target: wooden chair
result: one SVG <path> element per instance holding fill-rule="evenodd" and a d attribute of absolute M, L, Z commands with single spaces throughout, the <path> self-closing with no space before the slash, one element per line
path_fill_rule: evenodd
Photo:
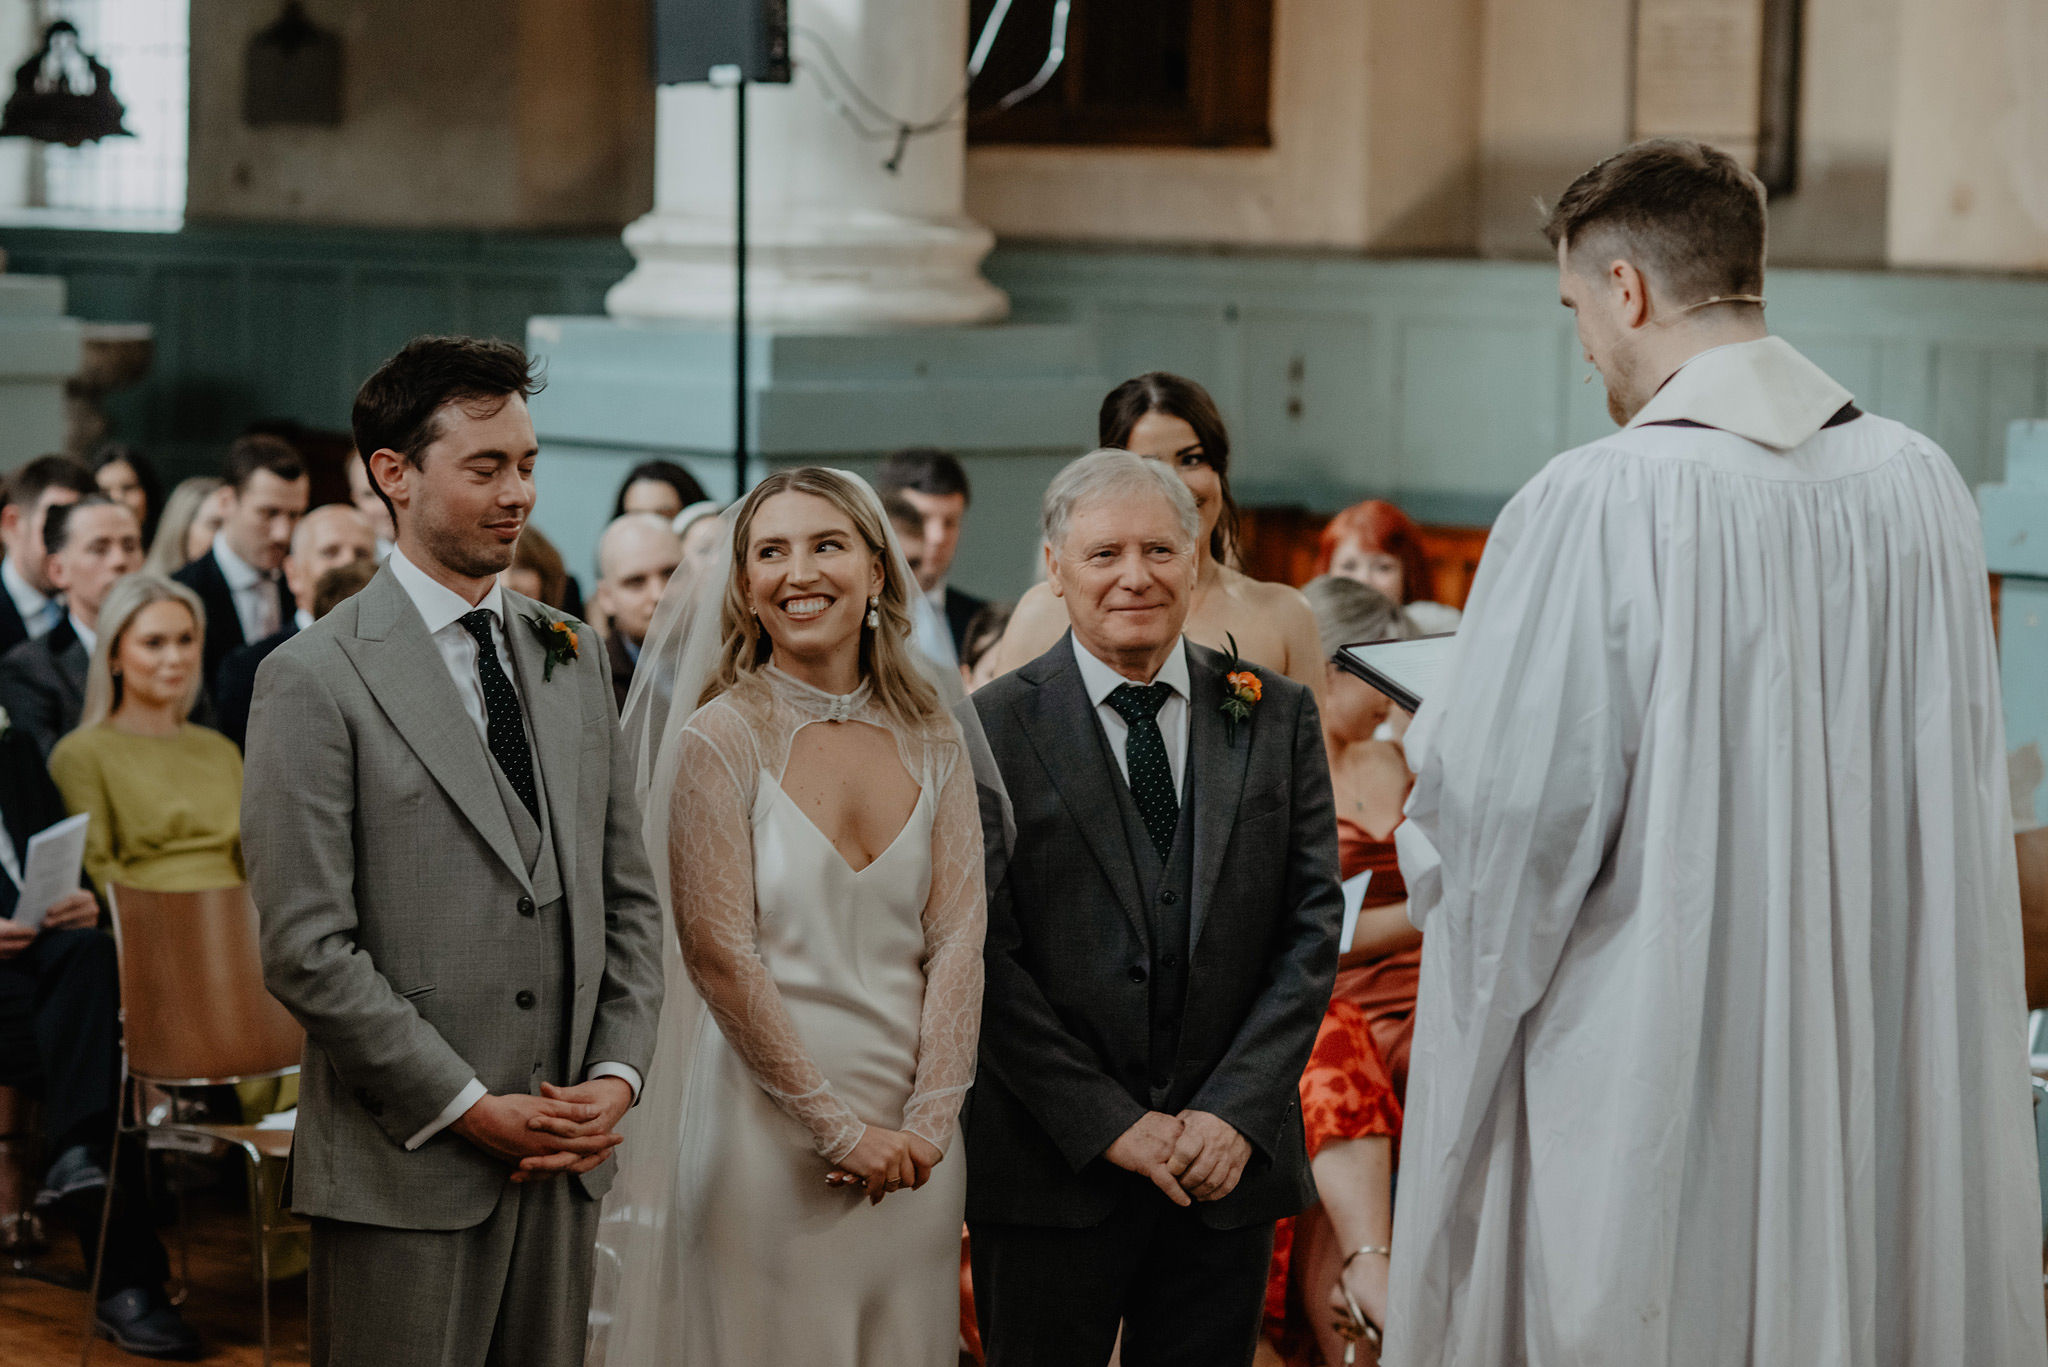
<path fill-rule="evenodd" d="M 123 1117 L 116 1127 L 99 1247 L 103 1255 L 123 1132 L 174 1148 L 224 1146 L 241 1151 L 247 1161 L 251 1223 L 261 1295 L 263 1362 L 272 1363 L 269 1300 L 269 1235 L 308 1227 L 288 1220 L 272 1221 L 257 1176 L 263 1158 L 288 1159 L 291 1131 L 195 1122 L 153 1113 L 137 1100 L 142 1083 L 169 1090 L 275 1078 L 297 1072 L 304 1040 L 300 1026 L 263 986 L 258 940 L 258 917 L 244 885 L 186 893 L 160 893 L 114 885 L 108 892 L 118 952 L 124 1042 Z M 97 1260 L 81 1363 L 88 1362 L 94 1337 L 90 1317 L 98 1299 Z"/>

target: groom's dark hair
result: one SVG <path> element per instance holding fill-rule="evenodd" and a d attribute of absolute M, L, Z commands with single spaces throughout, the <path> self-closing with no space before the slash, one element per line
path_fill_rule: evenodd
<path fill-rule="evenodd" d="M 435 419 L 444 406 L 455 401 L 479 418 L 492 416 L 513 394 L 528 399 L 542 388 L 542 382 L 525 352 L 515 345 L 494 340 L 446 336 L 417 336 L 378 368 L 357 392 L 352 411 L 352 429 L 358 455 L 380 500 L 397 516 L 369 468 L 369 457 L 380 448 L 396 451 L 415 467 L 422 464 L 424 450 L 440 435 Z"/>

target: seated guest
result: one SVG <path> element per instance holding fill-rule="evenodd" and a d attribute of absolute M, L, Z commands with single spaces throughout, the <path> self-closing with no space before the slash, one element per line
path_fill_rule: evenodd
<path fill-rule="evenodd" d="M 976 612 L 964 636 L 961 657 L 961 669 L 965 685 L 970 693 L 997 676 L 994 670 L 995 649 L 1008 625 L 1015 605 L 1007 602 L 989 602 Z"/>
<path fill-rule="evenodd" d="M 353 505 L 336 503 L 313 509 L 297 522 L 282 567 L 285 585 L 297 607 L 281 628 L 261 640 L 233 651 L 224 660 L 215 681 L 215 710 L 219 730 L 240 747 L 244 742 L 257 667 L 271 652 L 316 619 L 312 607 L 315 584 L 328 571 L 346 564 L 373 562 L 376 540 L 370 523 Z"/>
<path fill-rule="evenodd" d="M 955 455 L 928 447 L 900 450 L 887 458 L 877 473 L 875 488 L 880 496 L 900 495 L 916 509 L 924 524 L 924 557 L 918 573 L 923 594 L 945 617 L 951 650 L 941 662 L 956 665 L 968 624 L 985 601 L 948 584 L 971 494 L 967 475 Z"/>
<path fill-rule="evenodd" d="M 310 483 L 299 455 L 282 439 L 264 434 L 239 437 L 230 447 L 222 472 L 227 491 L 225 519 L 209 550 L 172 576 L 196 594 L 204 608 L 205 635 L 199 685 L 209 690 L 227 653 L 273 634 L 291 619 L 296 606 L 280 572 L 295 525 L 308 506 Z"/>
<path fill-rule="evenodd" d="M 1397 1087 L 1374 1035 L 1374 1018 L 1359 1002 L 1345 997 L 1342 971 L 1300 1086 L 1304 1126 L 1318 1203 L 1278 1229 L 1267 1303 L 1267 1335 L 1284 1360 L 1301 1367 L 1341 1363 L 1348 1339 L 1361 1332 L 1353 1307 L 1375 1337 L 1385 1320 L 1392 1221 L 1392 1176 L 1401 1120 Z M 1339 965 L 1358 965 L 1389 941 L 1419 944 L 1419 936 L 1405 923 L 1405 894 L 1392 858 L 1391 828 L 1398 823 L 1408 777 L 1398 744 L 1371 739 L 1390 706 L 1384 696 L 1331 665 L 1321 720 L 1337 804 L 1341 870 L 1348 879 L 1369 871 L 1360 854 L 1376 831 L 1387 835 L 1366 887 L 1366 904 Z M 1406 637 L 1408 626 L 1396 604 L 1354 580 L 1325 576 L 1305 588 L 1326 647 Z"/>
<path fill-rule="evenodd" d="M 1357 580 L 1400 605 L 1420 636 L 1455 631 L 1460 617 L 1457 609 L 1432 601 L 1433 577 L 1417 525 L 1396 504 L 1370 499 L 1346 509 L 1335 516 L 1323 531 L 1315 572 Z"/>
<path fill-rule="evenodd" d="M 955 643 L 940 608 L 924 592 L 914 594 L 910 602 L 913 626 L 913 641 L 921 653 L 941 668 L 957 668 Z M 922 568 L 929 556 L 925 517 L 899 491 L 881 495 L 884 510 L 898 538 L 899 547 L 912 574 L 922 580 Z"/>
<path fill-rule="evenodd" d="M 1390 713 L 1403 716 L 1381 692 L 1331 665 L 1322 722 L 1336 799 L 1341 871 L 1346 878 L 1371 875 L 1351 941 L 1343 947 L 1335 995 L 1361 1008 L 1371 1026 L 1374 1041 L 1401 1097 L 1405 1095 L 1423 936 L 1408 920 L 1407 892 L 1395 854 L 1394 831 L 1400 825 L 1413 778 L 1400 742 L 1377 738 Z M 1319 630 L 1332 653 L 1340 645 L 1404 638 L 1412 633 L 1403 615 L 1386 597 L 1351 580 L 1325 575 L 1303 589 L 1317 615 Z"/>
<path fill-rule="evenodd" d="M 143 553 L 139 523 L 127 506 L 97 493 L 71 504 L 59 504 L 47 514 L 44 532 L 50 579 L 63 594 L 67 615 L 53 630 L 0 656 L 0 707 L 4 707 L 12 725 L 32 737 L 45 757 L 60 738 L 76 726 L 82 713 L 88 667 L 100 608 L 116 581 L 140 567 Z"/>
<path fill-rule="evenodd" d="M 1313 617 L 1296 588 L 1252 579 L 1233 567 L 1239 513 L 1229 482 L 1231 448 L 1227 429 L 1211 396 L 1194 380 L 1154 371 L 1125 382 L 1106 395 L 1098 415 L 1098 438 L 1102 446 L 1123 449 L 1171 468 L 1194 496 L 1201 519 L 1196 585 L 1187 621 L 1188 638 L 1213 650 L 1238 652 L 1244 662 L 1286 675 L 1319 696 L 1325 680 L 1325 658 L 1318 645 Z M 1043 652 L 1059 639 L 1068 626 L 1067 606 L 1048 583 L 1026 592 L 996 653 L 995 673 L 1007 673 Z"/>
<path fill-rule="evenodd" d="M 70 811 L 92 814 L 85 856 L 86 871 L 102 893 L 114 882 L 152 891 L 179 892 L 231 886 L 244 881 L 239 831 L 242 767 L 239 751 L 221 734 L 186 720 L 198 687 L 205 614 L 196 595 L 185 586 L 145 572 L 121 580 L 103 603 L 80 727 L 56 744 L 49 767 Z"/>
<path fill-rule="evenodd" d="M 369 476 L 367 466 L 357 453 L 352 452 L 346 463 L 351 503 L 368 521 L 376 538 L 375 561 L 381 565 L 395 544 L 396 535 L 392 511 L 375 488 Z"/>
<path fill-rule="evenodd" d="M 613 518 L 636 512 L 652 514 L 667 519 L 673 519 L 691 505 L 706 502 L 707 496 L 700 483 L 682 465 L 666 460 L 650 460 L 635 466 L 621 483 L 613 512 Z"/>
<path fill-rule="evenodd" d="M 512 563 L 502 574 L 501 581 L 507 587 L 558 611 L 569 612 L 566 602 L 569 579 L 563 559 L 556 547 L 537 527 L 528 521 L 514 545 Z"/>
<path fill-rule="evenodd" d="M 51 508 L 98 492 L 88 469 L 66 456 L 44 456 L 28 462 L 6 478 L 4 505 L 0 505 L 0 570 L 0 653 L 53 630 L 65 615 L 47 571 L 48 552 L 44 540 L 44 523 Z"/>
<path fill-rule="evenodd" d="M 101 493 L 128 507 L 138 520 L 145 547 L 149 544 L 163 507 L 162 485 L 153 465 L 139 449 L 123 443 L 106 443 L 94 455 L 89 465 Z"/>
<path fill-rule="evenodd" d="M 183 479 L 169 494 L 143 566 L 153 572 L 171 576 L 207 552 L 225 517 L 227 491 L 219 478 L 206 476 Z"/>
<path fill-rule="evenodd" d="M 34 742 L 25 732 L 0 724 L 0 1083 L 41 1097 L 46 1152 L 53 1157 L 38 1204 L 75 1229 L 89 1274 L 94 1260 L 106 1184 L 106 1164 L 118 1106 L 120 1067 L 118 979 L 114 941 L 98 925 L 100 908 L 90 893 L 80 889 L 48 909 L 39 928 L 21 926 L 14 918 L 29 838 L 66 814 Z M 94 1327 L 128 1352 L 151 1357 L 190 1357 L 199 1352 L 199 1339 L 163 1294 L 169 1266 L 149 1216 L 138 1147 L 129 1147 L 136 1169 L 132 1180 L 126 1166 L 108 1227 Z"/>
<path fill-rule="evenodd" d="M 618 708 L 623 709 L 640 651 L 666 587 L 682 562 L 682 543 L 666 519 L 647 513 L 629 513 L 615 519 L 601 535 L 597 554 L 600 579 L 594 596 L 598 614 L 606 626 L 606 647 Z"/>
<path fill-rule="evenodd" d="M 671 529 L 681 539 L 684 564 L 694 571 L 711 566 L 719 566 L 729 551 L 730 541 L 726 525 L 720 517 L 724 507 L 715 501 L 705 500 L 684 508 L 671 522 Z"/>

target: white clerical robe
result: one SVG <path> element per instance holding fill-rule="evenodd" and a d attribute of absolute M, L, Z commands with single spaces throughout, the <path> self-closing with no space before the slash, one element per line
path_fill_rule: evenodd
<path fill-rule="evenodd" d="M 1427 700 L 1408 738 L 1418 777 L 1401 843 L 1413 915 L 1425 936 L 1400 1169 L 1386 1362 L 1394 1367 L 1612 1364 L 1616 1367 L 1965 1367 L 2043 1363 L 2042 1228 L 2029 1097 L 2018 905 L 1997 672 L 1978 522 L 1970 493 L 1936 445 L 1894 421 L 1841 411 L 1850 396 L 1783 341 L 1768 339 L 1706 351 L 1682 368 L 1625 431 L 1554 459 L 1502 512 L 1480 566 L 1444 695 Z"/>

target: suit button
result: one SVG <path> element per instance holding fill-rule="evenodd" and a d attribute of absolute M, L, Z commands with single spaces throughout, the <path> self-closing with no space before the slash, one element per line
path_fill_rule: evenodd
<path fill-rule="evenodd" d="M 1178 967 L 1179 963 L 1179 957 L 1175 954 L 1170 952 L 1162 956 L 1162 965 L 1170 969 Z"/>
<path fill-rule="evenodd" d="M 520 990 L 515 997 L 515 1003 L 520 1010 L 531 1010 L 537 1005 L 537 999 L 531 990 Z"/>
<path fill-rule="evenodd" d="M 1129 980 L 1135 984 L 1142 984 L 1147 981 L 1148 974 L 1144 964 L 1133 964 L 1128 971 Z"/>
<path fill-rule="evenodd" d="M 1177 894 L 1173 890 L 1170 889 L 1162 891 L 1160 898 L 1162 904 L 1169 906 L 1175 905 L 1178 900 Z"/>
<path fill-rule="evenodd" d="M 517 902 L 516 909 L 521 916 L 533 917 L 536 913 L 536 908 L 532 898 L 523 896 Z"/>

